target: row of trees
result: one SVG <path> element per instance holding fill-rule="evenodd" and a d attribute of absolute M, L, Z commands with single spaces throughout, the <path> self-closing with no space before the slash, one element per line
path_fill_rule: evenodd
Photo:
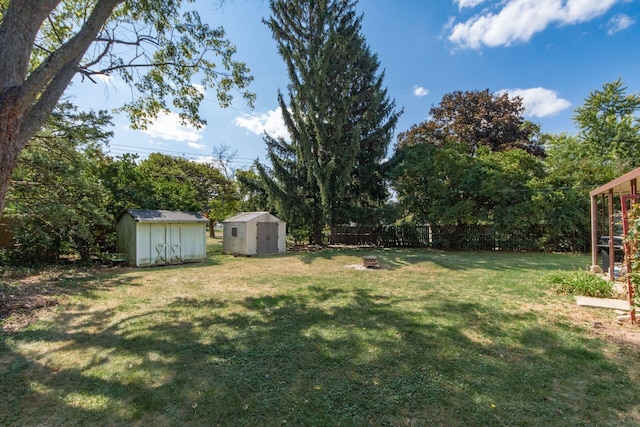
<path fill-rule="evenodd" d="M 587 250 L 589 240 L 589 191 L 640 165 L 640 123 L 636 114 L 640 109 L 640 96 L 627 93 L 622 80 L 616 80 L 591 93 L 583 105 L 576 109 L 574 120 L 579 131 L 578 135 L 541 135 L 537 126 L 523 119 L 520 99 L 490 93 L 486 91 L 458 92 L 445 96 L 440 105 L 432 109 L 430 119 L 401 134 L 390 167 L 391 184 L 397 193 L 400 206 L 416 221 L 447 226 L 452 242 L 469 226 L 489 226 L 498 235 L 509 235 L 532 242 L 530 247 Z"/>
<path fill-rule="evenodd" d="M 588 247 L 589 190 L 640 164 L 640 126 L 636 113 L 640 105 L 638 95 L 628 95 L 621 79 L 604 85 L 603 89 L 594 91 L 576 111 L 575 120 L 579 135 L 542 135 L 540 127 L 524 118 L 523 100 L 487 90 L 450 93 L 430 110 L 429 119 L 400 134 L 391 161 L 385 161 L 387 149 L 400 113 L 388 97 L 377 60 L 361 34 L 361 18 L 355 15 L 355 3 L 348 0 L 296 1 L 271 0 L 272 17 L 267 21 L 289 74 L 288 98 L 278 98 L 291 139 L 265 137 L 270 164 L 255 164 L 260 177 L 250 182 L 265 206 L 285 219 L 297 237 L 319 244 L 327 240 L 321 233 L 328 226 L 332 241 L 337 224 L 353 224 L 374 228 L 400 220 L 444 226 L 453 247 L 457 237 L 470 227 L 481 226 L 497 234 L 531 241 L 530 247 L 580 249 Z M 388 203 L 391 189 L 398 203 Z"/>
<path fill-rule="evenodd" d="M 589 247 L 589 190 L 640 164 L 640 157 L 634 149 L 640 141 L 640 123 L 632 117 L 640 107 L 640 95 L 627 94 L 622 81 L 616 80 L 591 93 L 584 104 L 575 111 L 579 135 L 542 135 L 536 126 L 522 118 L 521 101 L 485 91 L 458 92 L 446 95 L 440 104 L 432 109 L 430 119 L 400 134 L 393 156 L 388 162 L 376 161 L 364 175 L 353 165 L 342 200 L 335 195 L 333 224 L 350 223 L 372 228 L 400 222 L 429 223 L 447 229 L 452 243 L 472 226 L 490 227 L 495 233 L 530 241 L 532 247 L 581 250 Z M 81 112 L 69 103 L 62 103 L 21 153 L 8 195 L 5 217 L 12 219 L 12 231 L 18 245 L 12 253 L 14 261 L 56 259 L 60 254 L 74 252 L 87 261 L 105 251 L 113 250 L 115 220 L 128 208 L 187 210 L 205 212 L 213 223 L 242 210 L 269 210 L 287 219 L 291 235 L 298 240 L 319 243 L 327 242 L 323 232 L 327 223 L 319 189 L 307 163 L 299 159 L 293 142 L 267 137 L 272 165 L 236 171 L 236 177 L 225 175 L 224 162 L 216 165 L 197 163 L 184 158 L 155 153 L 144 159 L 128 154 L 113 158 L 102 150 L 111 136 L 109 116 L 104 112 Z M 377 185 L 360 191 L 373 174 Z M 358 149 L 356 159 L 372 154 L 368 151 Z M 388 187 L 394 191 L 395 201 L 388 200 Z M 218 156 L 224 161 L 224 146 Z"/>
<path fill-rule="evenodd" d="M 384 73 L 361 33 L 362 16 L 356 14 L 354 0 L 270 0 L 272 16 L 267 21 L 291 79 L 286 94 L 277 94 L 290 139 L 265 137 L 269 159 L 231 177 L 212 165 L 195 163 L 183 158 L 154 154 L 143 160 L 129 154 L 112 159 L 101 148 L 111 136 L 106 113 L 83 113 L 62 102 L 50 115 L 47 108 L 55 97 L 52 91 L 71 74 L 122 73 L 126 81 L 134 82 L 131 70 L 145 67 L 150 71 L 135 83 L 141 96 L 125 109 L 139 126 L 166 107 L 168 99 L 183 110 L 185 120 L 200 121 L 196 110 L 202 95 L 189 80 L 200 70 L 206 84 L 217 87 L 221 104 L 227 105 L 231 88 L 245 88 L 250 79 L 243 64 L 232 61 L 233 49 L 220 32 L 200 23 L 196 14 L 180 12 L 181 2 L 95 1 L 86 14 L 71 13 L 80 1 L 46 2 L 31 12 L 24 0 L 0 1 L 0 43 L 3 47 L 19 28 L 35 35 L 0 53 L 0 100 L 14 96 L 16 105 L 0 101 L 0 141 L 4 158 L 0 160 L 0 209 L 11 177 L 11 189 L 4 212 L 11 215 L 19 245 L 15 254 L 27 260 L 56 255 L 72 249 L 86 260 L 112 246 L 114 220 L 128 207 L 203 211 L 215 222 L 239 210 L 269 210 L 286 220 L 295 239 L 320 244 L 332 239 L 338 224 L 354 224 L 372 227 L 403 221 L 440 225 L 454 240 L 462 229 L 479 225 L 499 233 L 529 239 L 540 248 L 584 248 L 588 239 L 588 190 L 640 164 L 639 95 L 628 95 L 621 79 L 592 92 L 575 114 L 578 135 L 544 135 L 536 125 L 524 119 L 522 100 L 486 90 L 450 93 L 431 109 L 429 119 L 400 134 L 390 161 L 386 154 L 400 114 L 383 84 Z M 141 46 L 149 42 L 159 48 L 149 51 L 140 50 L 129 63 L 115 56 L 114 45 Z M 135 40 L 122 39 L 121 26 L 140 26 Z M 208 53 L 219 56 L 228 74 L 214 71 Z M 5 54 L 11 49 L 21 58 L 10 65 Z M 96 45 L 93 58 L 86 59 L 87 43 Z M 152 22 L 151 34 L 141 29 Z M 93 25 L 104 25 L 96 34 Z"/>

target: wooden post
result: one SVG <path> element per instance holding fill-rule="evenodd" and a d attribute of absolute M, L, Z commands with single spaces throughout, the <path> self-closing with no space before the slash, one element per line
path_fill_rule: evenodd
<path fill-rule="evenodd" d="M 609 225 L 609 277 L 611 281 L 615 280 L 614 272 L 615 266 L 614 227 L 614 193 L 612 188 L 609 191 L 608 205 Z"/>
<path fill-rule="evenodd" d="M 626 238 L 628 236 L 629 230 L 628 208 L 632 207 L 637 201 L 637 194 L 633 194 L 628 196 L 621 196 L 621 207 L 623 226 L 623 234 L 625 239 L 624 243 L 626 275 L 626 280 L 628 299 L 630 310 L 630 317 L 631 323 L 636 324 L 636 313 L 634 303 L 634 297 L 633 284 L 631 280 L 632 264 L 630 257 L 631 250 L 630 245 Z M 632 193 L 633 191 L 633 185 L 632 187 Z"/>
<path fill-rule="evenodd" d="M 598 233 L 597 220 L 598 211 L 597 196 L 592 196 L 591 199 L 591 247 L 592 263 L 592 267 L 597 266 L 597 255 Z"/>

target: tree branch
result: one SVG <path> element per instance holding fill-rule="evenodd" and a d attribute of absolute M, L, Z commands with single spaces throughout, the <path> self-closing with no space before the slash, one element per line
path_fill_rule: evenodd
<path fill-rule="evenodd" d="M 0 90 L 21 86 L 27 73 L 30 57 L 36 37 L 41 25 L 60 0 L 44 0 L 36 2 L 29 0 L 12 0 L 4 15 L 0 27 L 0 73 Z M 25 9 L 31 13 L 24 13 Z"/>
<path fill-rule="evenodd" d="M 79 70 L 79 63 L 89 47 L 116 6 L 124 0 L 100 0 L 96 5 L 89 18 L 75 36 L 70 39 L 55 52 L 48 57 L 37 69 L 28 76 L 20 91 L 20 98 L 23 104 L 18 106 L 19 110 L 25 113 L 17 139 L 22 147 L 40 128 L 46 119 L 53 110 L 73 77 Z"/>
<path fill-rule="evenodd" d="M 37 67 L 26 80 L 21 91 L 21 95 L 23 99 L 30 100 L 36 99 L 40 93 L 44 91 L 56 75 L 71 64 L 77 65 L 99 33 L 102 27 L 115 8 L 125 0 L 99 0 L 96 4 L 88 19 L 76 34 L 71 38 Z"/>

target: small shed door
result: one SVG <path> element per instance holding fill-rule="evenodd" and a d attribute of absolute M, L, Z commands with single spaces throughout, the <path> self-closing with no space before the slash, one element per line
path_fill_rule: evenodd
<path fill-rule="evenodd" d="M 156 265 L 163 265 L 167 264 L 167 256 L 168 252 L 167 243 L 167 226 L 164 224 L 151 224 L 151 256 L 154 261 L 153 264 Z"/>
<path fill-rule="evenodd" d="M 278 252 L 278 223 L 272 222 L 257 222 L 257 254 L 275 253 Z"/>
<path fill-rule="evenodd" d="M 177 224 L 169 224 L 169 236 L 170 240 L 168 243 L 168 263 L 174 264 L 181 263 L 183 259 L 182 252 L 182 227 Z"/>

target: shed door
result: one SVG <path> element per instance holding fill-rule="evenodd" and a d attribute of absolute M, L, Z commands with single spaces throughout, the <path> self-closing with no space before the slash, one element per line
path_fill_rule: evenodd
<path fill-rule="evenodd" d="M 182 252 L 182 227 L 177 224 L 169 224 L 169 237 L 170 239 L 168 243 L 168 263 L 174 264 L 181 263 L 183 259 Z"/>
<path fill-rule="evenodd" d="M 278 223 L 264 222 L 257 222 L 257 254 L 275 253 L 278 252 Z"/>
<path fill-rule="evenodd" d="M 182 227 L 177 224 L 153 224 L 151 227 L 151 247 L 153 264 L 158 265 L 182 263 Z"/>
<path fill-rule="evenodd" d="M 152 264 L 157 265 L 162 265 L 167 264 L 167 256 L 168 252 L 167 243 L 167 225 L 163 224 L 151 224 L 151 256 L 154 261 Z"/>

